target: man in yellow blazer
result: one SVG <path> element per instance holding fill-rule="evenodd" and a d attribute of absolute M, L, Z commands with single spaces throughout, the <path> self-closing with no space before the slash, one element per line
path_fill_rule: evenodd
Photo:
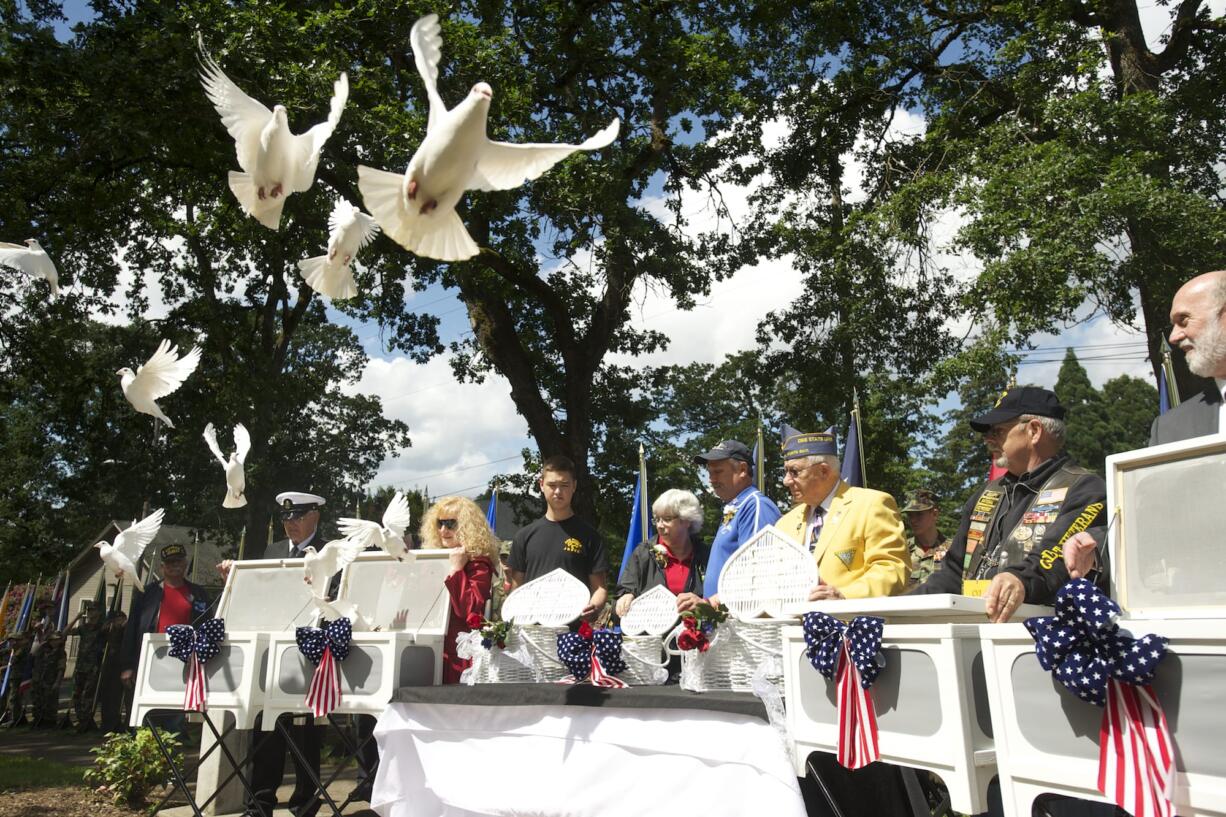
<path fill-rule="evenodd" d="M 791 491 L 794 507 L 777 522 L 778 529 L 810 548 L 818 565 L 819 583 L 810 594 L 810 600 L 887 596 L 901 593 L 906 589 L 910 566 L 902 520 L 894 499 L 888 493 L 849 486 L 841 477 L 833 428 L 823 432 L 803 433 L 785 424 L 783 430 L 784 485 Z"/>

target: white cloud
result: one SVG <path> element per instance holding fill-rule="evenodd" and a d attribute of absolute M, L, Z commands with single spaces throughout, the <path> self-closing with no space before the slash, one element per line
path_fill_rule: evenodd
<path fill-rule="evenodd" d="M 370 359 L 359 382 L 346 390 L 379 396 L 386 417 L 407 422 L 414 446 L 383 462 L 370 486 L 427 487 L 432 495 L 459 492 L 472 496 L 480 492 L 494 474 L 521 470 L 520 448 L 531 445 L 524 420 L 517 413 L 510 396 L 509 384 L 500 377 L 490 377 L 481 385 L 455 383 L 447 358 L 439 357 L 422 365 L 402 356 Z"/>

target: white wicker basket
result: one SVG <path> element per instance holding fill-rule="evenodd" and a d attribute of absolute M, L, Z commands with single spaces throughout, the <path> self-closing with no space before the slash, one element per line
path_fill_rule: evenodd
<path fill-rule="evenodd" d="M 678 650 L 674 640 L 681 631 L 680 627 L 670 633 L 667 643 L 669 653 L 681 656 L 680 686 L 684 689 L 696 692 L 723 690 L 754 692 L 753 681 L 757 678 L 770 682 L 783 690 L 782 653 L 782 626 L 796 624 L 796 619 L 763 619 L 752 622 L 735 621 L 731 618 L 718 626 L 709 648 L 705 653 L 696 650 Z"/>
<path fill-rule="evenodd" d="M 567 631 L 567 627 L 549 627 L 538 625 L 513 625 L 508 632 L 505 650 L 495 646 L 488 650 L 478 649 L 473 657 L 471 683 L 516 683 L 555 682 L 569 675 L 569 671 L 557 658 L 557 635 Z"/>
<path fill-rule="evenodd" d="M 774 526 L 768 526 L 760 531 L 728 557 L 718 577 L 718 595 L 720 602 L 727 606 L 732 616 L 743 622 L 755 621 L 762 616 L 780 617 L 786 607 L 807 601 L 810 590 L 818 583 L 816 561 L 808 551 Z"/>
<path fill-rule="evenodd" d="M 668 657 L 665 652 L 663 637 L 655 635 L 641 635 L 637 636 L 623 636 L 622 647 L 622 656 L 628 668 L 617 676 L 621 679 L 634 686 L 661 685 L 668 680 Z"/>

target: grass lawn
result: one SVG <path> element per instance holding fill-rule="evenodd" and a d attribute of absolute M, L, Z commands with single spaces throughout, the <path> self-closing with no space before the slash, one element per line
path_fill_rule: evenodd
<path fill-rule="evenodd" d="M 0 792 L 18 789 L 28 789 L 70 785 L 82 785 L 85 768 L 26 756 L 0 756 Z"/>

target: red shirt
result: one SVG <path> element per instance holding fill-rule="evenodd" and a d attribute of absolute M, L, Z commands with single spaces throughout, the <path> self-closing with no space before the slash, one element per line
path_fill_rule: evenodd
<path fill-rule="evenodd" d="M 186 583 L 177 588 L 163 585 L 163 597 L 159 612 L 157 633 L 165 633 L 168 627 L 177 624 L 192 624 L 190 589 Z"/>
<path fill-rule="evenodd" d="M 692 568 L 692 555 L 680 561 L 676 558 L 666 544 L 661 539 L 660 544 L 664 549 L 666 563 L 664 569 L 665 580 L 668 588 L 674 595 L 678 595 L 685 591 L 685 586 Z"/>

